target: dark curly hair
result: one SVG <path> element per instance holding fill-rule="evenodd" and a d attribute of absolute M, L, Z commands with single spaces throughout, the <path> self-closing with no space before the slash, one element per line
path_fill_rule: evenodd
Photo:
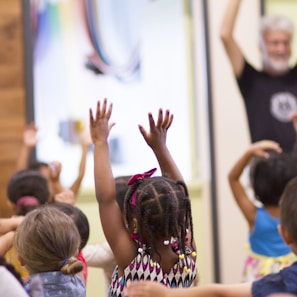
<path fill-rule="evenodd" d="M 251 182 L 254 192 L 256 199 L 260 201 L 264 206 L 278 206 L 280 198 L 288 182 L 297 175 L 297 159 L 293 155 L 285 153 L 277 154 L 278 153 L 269 152 L 269 158 L 262 158 L 258 157 L 253 160 L 250 173 Z"/>
<path fill-rule="evenodd" d="M 124 204 L 124 214 L 128 229 L 134 217 L 136 218 L 138 226 L 138 232 L 141 242 L 145 243 L 149 247 L 149 251 L 152 256 L 158 255 L 160 259 L 160 254 L 156 248 L 155 243 L 157 239 L 167 238 L 168 239 L 174 238 L 178 244 L 178 249 L 185 254 L 186 250 L 185 242 L 188 229 L 190 229 L 192 236 L 190 245 L 193 245 L 193 226 L 191 209 L 191 205 L 186 185 L 182 182 L 177 182 L 167 177 L 162 176 L 160 177 L 153 177 L 135 181 L 132 185 L 130 185 L 126 194 Z M 135 208 L 131 203 L 132 197 L 135 191 L 137 200 Z"/>
<path fill-rule="evenodd" d="M 124 208 L 124 201 L 126 193 L 128 189 L 128 180 L 129 180 L 131 176 L 119 176 L 114 179 L 115 180 L 116 194 L 116 199 L 119 205 L 122 212 L 123 212 Z"/>
<path fill-rule="evenodd" d="M 17 172 L 13 174 L 8 182 L 7 189 L 7 194 L 8 198 L 12 203 L 16 205 L 20 198 L 27 196 L 31 196 L 36 198 L 39 202 L 40 205 L 47 203 L 49 198 L 49 192 L 48 183 L 46 179 L 44 178 L 42 174 L 34 170 L 30 170 L 26 169 L 27 170 L 22 170 Z M 18 215 L 24 215 L 37 206 L 35 205 L 28 205 L 20 207 L 20 211 L 19 211 Z"/>

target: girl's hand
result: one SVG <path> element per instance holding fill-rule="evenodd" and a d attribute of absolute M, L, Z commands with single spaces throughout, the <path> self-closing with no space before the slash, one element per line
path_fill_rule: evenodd
<path fill-rule="evenodd" d="M 54 196 L 54 202 L 67 203 L 73 205 L 75 204 L 75 197 L 74 192 L 69 189 L 65 189 L 65 190 L 59 193 Z"/>
<path fill-rule="evenodd" d="M 153 117 L 151 112 L 148 115 L 150 130 L 151 131 L 147 132 L 142 125 L 139 125 L 139 129 L 142 135 L 149 146 L 153 149 L 155 149 L 166 146 L 166 141 L 167 131 L 171 125 L 173 120 L 173 115 L 169 113 L 171 112 L 167 109 L 164 116 L 163 115 L 163 110 L 159 108 L 157 124 L 156 125 Z"/>
<path fill-rule="evenodd" d="M 263 140 L 254 143 L 250 146 L 249 150 L 248 150 L 250 154 L 261 157 L 268 158 L 269 156 L 269 152 L 268 154 L 267 150 L 271 150 L 277 153 L 281 153 L 282 151 L 281 147 L 280 146 L 277 142 L 269 140 Z"/>
<path fill-rule="evenodd" d="M 116 123 L 109 123 L 110 118 L 112 111 L 112 104 L 111 102 L 107 108 L 107 99 L 104 99 L 103 104 L 99 101 L 97 103 L 97 107 L 95 116 L 95 118 L 91 109 L 89 110 L 90 126 L 90 132 L 92 140 L 93 143 L 100 142 L 104 142 L 107 140 L 109 133 L 111 129 L 115 124 Z"/>
<path fill-rule="evenodd" d="M 26 128 L 23 134 L 23 142 L 26 147 L 30 148 L 34 148 L 37 144 L 37 129 L 34 122 L 31 122 Z"/>

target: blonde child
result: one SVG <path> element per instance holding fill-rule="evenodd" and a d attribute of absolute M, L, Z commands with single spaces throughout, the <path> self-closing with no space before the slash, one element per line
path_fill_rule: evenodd
<path fill-rule="evenodd" d="M 37 278 L 41 282 L 43 291 L 43 296 L 60 297 L 60 296 L 67 297 L 85 297 L 86 295 L 84 282 L 81 277 L 76 274 L 83 270 L 83 264 L 76 258 L 80 245 L 81 239 L 77 228 L 73 220 L 63 212 L 51 206 L 42 206 L 29 212 L 17 229 L 14 244 L 21 262 L 29 272 L 29 278 L 25 284 L 30 296 L 30 284 Z"/>
<path fill-rule="evenodd" d="M 62 202 L 58 203 L 53 203 L 49 205 L 63 212 L 69 216 L 74 222 L 77 227 L 78 230 L 80 235 L 81 241 L 78 252 L 77 258 L 81 261 L 83 265 L 82 276 L 83 279 L 85 284 L 87 283 L 88 273 L 88 265 L 84 256 L 82 252 L 82 249 L 86 246 L 89 239 L 89 235 L 90 229 L 89 222 L 87 217 L 83 211 L 77 207 L 68 203 L 65 203 Z"/>
<path fill-rule="evenodd" d="M 195 262 L 196 255 L 193 244 L 193 231 L 191 211 L 191 205 L 187 190 L 182 177 L 166 145 L 166 133 L 172 122 L 173 118 L 169 111 L 164 112 L 160 109 L 156 125 L 152 115 L 149 113 L 150 132 L 139 126 L 140 131 L 148 145 L 152 148 L 161 168 L 162 174 L 171 177 L 151 177 L 155 170 L 132 176 L 128 183 L 129 187 L 125 196 L 123 216 L 116 199 L 115 181 L 113 177 L 109 156 L 108 138 L 110 131 L 114 125 L 110 120 L 112 109 L 112 104 L 108 105 L 106 98 L 102 103 L 98 101 L 95 116 L 90 108 L 90 131 L 94 146 L 94 164 L 96 196 L 99 206 L 100 218 L 105 236 L 113 252 L 117 265 L 112 278 L 109 296 L 123 296 L 123 290 L 127 280 L 150 279 L 162 283 L 169 287 L 192 286 L 197 273 Z"/>

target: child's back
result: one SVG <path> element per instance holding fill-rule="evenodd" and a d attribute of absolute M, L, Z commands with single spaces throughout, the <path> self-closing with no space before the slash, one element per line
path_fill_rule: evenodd
<path fill-rule="evenodd" d="M 276 272 L 289 265 L 296 260 L 296 257 L 291 251 L 278 232 L 280 210 L 279 205 L 279 201 L 286 184 L 297 175 L 297 160 L 290 155 L 281 152 L 277 144 L 271 141 L 260 141 L 251 145 L 230 171 L 229 178 L 230 185 L 237 203 L 247 221 L 249 229 L 249 252 L 244 267 L 244 281 L 252 281 L 272 272 Z M 262 206 L 256 206 L 248 197 L 243 185 L 240 183 L 239 178 L 244 168 L 254 156 L 258 156 L 252 163 L 250 170 L 250 177 L 252 186 L 256 200 L 260 202 Z M 268 153 L 267 150 L 273 150 Z"/>
<path fill-rule="evenodd" d="M 160 177 L 144 177 L 142 180 L 138 174 L 136 179 L 131 185 L 125 197 L 124 209 L 126 226 L 130 233 L 130 237 L 135 241 L 136 245 L 133 249 L 136 251 L 135 256 L 129 264 L 128 261 L 122 275 L 120 275 L 118 268 L 113 275 L 110 296 L 118 296 L 123 289 L 122 283 L 128 280 L 149 279 L 160 282 L 167 286 L 174 287 L 184 287 L 191 286 L 196 276 L 196 269 L 195 260 L 193 256 L 193 243 L 186 241 L 192 239 L 187 230 L 192 230 L 192 224 L 190 200 L 185 194 L 183 187 L 170 178 Z"/>

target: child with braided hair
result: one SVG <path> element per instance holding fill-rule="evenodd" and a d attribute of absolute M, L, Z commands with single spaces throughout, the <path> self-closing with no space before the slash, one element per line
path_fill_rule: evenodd
<path fill-rule="evenodd" d="M 148 279 L 159 282 L 169 287 L 188 287 L 192 285 L 197 275 L 195 246 L 193 236 L 193 229 L 190 199 L 183 178 L 172 157 L 166 145 L 167 131 L 173 121 L 173 115 L 167 110 L 163 116 L 163 109 L 159 110 L 158 119 L 156 125 L 151 113 L 148 114 L 149 119 L 150 131 L 148 132 L 140 125 L 139 130 L 147 143 L 153 151 L 159 163 L 163 177 L 151 177 L 155 169 L 131 177 L 128 182 L 129 186 L 124 201 L 124 220 L 119 206 L 116 200 L 116 190 L 109 157 L 108 136 L 114 124 L 110 122 L 112 110 L 112 104 L 108 105 L 106 98 L 102 103 L 98 100 L 95 116 L 90 108 L 90 129 L 92 140 L 94 144 L 94 167 L 96 196 L 99 206 L 100 218 L 105 236 L 114 254 L 117 265 L 113 274 L 109 292 L 109 296 L 123 296 L 124 287 L 128 280 Z"/>

